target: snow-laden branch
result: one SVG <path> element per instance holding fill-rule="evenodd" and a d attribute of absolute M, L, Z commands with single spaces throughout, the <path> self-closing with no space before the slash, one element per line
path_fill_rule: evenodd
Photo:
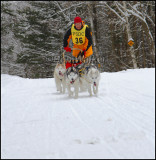
<path fill-rule="evenodd" d="M 115 4 L 120 12 L 121 12 L 122 15 L 125 16 L 125 12 L 121 10 L 118 4 L 118 2 L 115 2 Z"/>
<path fill-rule="evenodd" d="M 71 21 L 69 17 L 66 15 L 58 2 L 59 1 L 54 1 L 54 2 L 58 7 L 60 10 L 60 12 L 62 12 L 65 18 L 69 21 Z"/>
<path fill-rule="evenodd" d="M 130 15 L 134 15 L 135 16 L 144 22 L 145 22 L 145 17 L 140 16 L 140 15 L 135 12 L 131 10 L 127 9 L 128 12 L 132 14 Z"/>
<path fill-rule="evenodd" d="M 148 30 L 148 34 L 149 34 L 151 40 L 154 41 L 153 38 L 153 37 L 149 29 L 147 22 L 146 23 L 145 17 L 141 17 L 140 15 L 136 13 L 131 10 L 127 9 L 128 12 L 137 17 L 144 22 Z"/>
<path fill-rule="evenodd" d="M 99 14 L 103 14 L 101 15 L 106 16 L 108 17 L 109 16 L 105 13 L 101 11 L 99 11 Z"/>
<path fill-rule="evenodd" d="M 144 12 L 142 13 L 135 8 L 137 7 L 131 6 L 128 2 L 128 4 L 135 12 L 139 14 L 139 16 L 143 18 L 144 20 L 143 16 L 149 19 L 149 20 L 155 28 L 155 24 L 151 18 L 146 14 Z"/>
<path fill-rule="evenodd" d="M 136 8 L 130 5 L 130 3 L 127 4 L 136 12 L 136 13 L 142 17 L 143 13 L 142 13 L 136 9 Z"/>
<path fill-rule="evenodd" d="M 75 5 L 72 5 L 69 7 L 65 9 L 60 10 L 62 11 L 57 12 L 50 17 L 52 17 L 56 15 L 69 9 L 73 7 L 75 7 L 86 3 L 87 2 L 83 2 Z"/>
<path fill-rule="evenodd" d="M 149 20 L 154 27 L 155 27 L 155 24 L 151 18 L 146 14 L 145 15 Z"/>
<path fill-rule="evenodd" d="M 124 22 L 126 23 L 125 19 L 118 14 L 118 13 L 107 4 L 107 2 L 104 2 L 105 5 L 114 13 Z"/>
<path fill-rule="evenodd" d="M 20 64 L 14 64 L 7 61 L 0 60 L 2 61 L 0 62 L 4 65 L 8 65 L 14 67 L 12 66 L 16 67 L 21 68 Z"/>

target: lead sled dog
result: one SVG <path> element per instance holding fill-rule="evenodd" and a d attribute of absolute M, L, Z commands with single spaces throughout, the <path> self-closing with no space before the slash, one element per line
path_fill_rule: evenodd
<path fill-rule="evenodd" d="M 66 85 L 68 92 L 69 97 L 73 96 L 73 94 L 75 94 L 74 98 L 78 98 L 79 86 L 79 74 L 78 69 L 72 66 L 73 67 L 69 67 L 66 71 Z M 72 86 L 74 89 L 74 91 L 71 90 Z"/>
<path fill-rule="evenodd" d="M 80 78 L 80 88 L 83 88 L 83 90 L 87 89 L 91 97 L 93 95 L 92 92 L 92 90 L 95 95 L 99 94 L 98 93 L 98 90 L 100 78 L 100 73 L 96 66 L 92 64 L 91 65 L 85 66 L 85 68 L 83 74 Z"/>

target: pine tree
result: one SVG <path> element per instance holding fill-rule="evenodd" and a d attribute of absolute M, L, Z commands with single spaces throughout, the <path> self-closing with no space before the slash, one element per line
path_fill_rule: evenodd
<path fill-rule="evenodd" d="M 16 18 L 16 17 L 13 10 L 11 8 L 11 3 L 9 2 L 4 2 L 6 1 L 2 2 L 1 3 L 1 64 L 2 68 L 1 73 L 10 74 L 17 74 L 18 67 L 15 63 L 16 59 L 15 47 L 14 40 L 14 36 L 13 32 L 14 22 Z M 23 74 L 18 71 L 18 74 Z"/>
<path fill-rule="evenodd" d="M 21 16 L 26 18 L 20 19 L 20 20 L 16 25 L 14 32 L 16 37 L 19 38 L 22 43 L 23 51 L 18 55 L 17 62 L 27 64 L 26 67 L 27 66 L 26 70 L 25 70 L 30 77 L 36 78 L 41 77 L 52 76 L 52 71 L 55 65 L 55 64 L 52 63 L 53 56 L 59 55 L 61 39 L 60 38 L 60 33 L 58 32 L 59 28 L 59 17 L 54 16 L 56 17 L 51 18 L 51 14 L 52 15 L 58 11 L 53 2 L 30 2 L 28 3 L 32 6 L 31 7 L 27 7 L 21 11 L 22 10 L 18 10 L 18 12 Z"/>

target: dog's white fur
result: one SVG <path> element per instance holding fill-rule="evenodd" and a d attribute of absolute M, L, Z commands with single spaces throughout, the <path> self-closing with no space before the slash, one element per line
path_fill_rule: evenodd
<path fill-rule="evenodd" d="M 79 76 L 78 71 L 73 67 L 71 67 L 67 69 L 66 74 L 67 72 L 66 77 L 66 84 L 68 92 L 69 97 L 73 96 L 73 93 L 75 93 L 75 94 L 74 98 L 78 98 L 79 86 Z M 72 86 L 74 88 L 74 92 L 72 91 L 71 90 Z"/>
<path fill-rule="evenodd" d="M 64 64 L 57 64 L 54 70 L 54 74 L 55 82 L 57 90 L 58 91 L 60 91 L 60 93 L 65 93 L 66 86 L 66 82 L 65 78 L 66 68 Z"/>
<path fill-rule="evenodd" d="M 98 92 L 98 90 L 100 77 L 100 73 L 98 69 L 96 67 L 92 66 L 90 66 L 88 70 L 89 71 L 85 70 L 85 75 L 80 78 L 81 83 L 83 84 L 84 90 L 86 86 L 91 97 L 93 95 L 92 92 L 93 89 L 93 92 L 96 96 Z"/>

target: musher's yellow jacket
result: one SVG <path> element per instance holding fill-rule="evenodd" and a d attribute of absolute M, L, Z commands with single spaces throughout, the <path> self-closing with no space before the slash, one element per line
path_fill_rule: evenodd
<path fill-rule="evenodd" d="M 86 26 L 82 20 L 82 24 L 83 24 L 81 29 L 79 30 L 76 29 L 73 23 L 72 27 L 66 32 L 66 33 L 64 37 L 63 43 L 64 47 L 69 47 L 69 43 L 72 38 L 73 45 L 74 43 L 73 48 L 78 48 L 82 50 L 85 49 L 86 51 L 85 58 L 86 58 L 92 55 L 93 54 L 92 45 L 92 32 L 91 34 L 90 30 L 87 25 Z M 73 56 L 76 57 L 77 57 L 80 52 L 79 50 L 73 50 Z"/>

